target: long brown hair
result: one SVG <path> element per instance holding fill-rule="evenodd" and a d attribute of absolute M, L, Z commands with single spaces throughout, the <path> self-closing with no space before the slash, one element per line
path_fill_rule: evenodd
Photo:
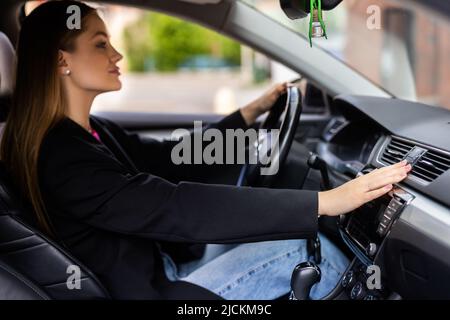
<path fill-rule="evenodd" d="M 17 64 L 12 104 L 5 127 L 0 148 L 0 156 L 13 180 L 23 194 L 30 202 L 35 212 L 39 227 L 50 236 L 54 236 L 50 221 L 45 209 L 39 186 L 38 167 L 39 151 L 43 140 L 48 131 L 65 116 L 66 100 L 61 79 L 58 70 L 58 64 L 59 50 L 71 52 L 75 51 L 75 39 L 85 30 L 86 18 L 90 15 L 96 13 L 95 9 L 76 1 L 64 1 L 47 2 L 35 9 L 22 23 L 17 49 Z M 68 6 L 76 5 L 80 10 L 81 29 L 69 29 L 67 23 L 69 17 Z"/>

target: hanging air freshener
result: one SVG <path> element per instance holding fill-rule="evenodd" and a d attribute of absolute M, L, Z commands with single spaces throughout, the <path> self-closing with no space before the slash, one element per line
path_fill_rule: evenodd
<path fill-rule="evenodd" d="M 310 45 L 312 48 L 312 38 L 319 38 L 324 37 L 327 39 L 326 27 L 323 20 L 322 11 L 322 4 L 321 0 L 310 0 L 310 16 L 309 35 Z"/>

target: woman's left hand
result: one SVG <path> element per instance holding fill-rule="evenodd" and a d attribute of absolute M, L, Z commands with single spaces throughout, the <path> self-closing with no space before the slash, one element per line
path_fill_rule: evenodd
<path fill-rule="evenodd" d="M 274 86 L 263 94 L 262 96 L 257 99 L 241 109 L 241 113 L 245 121 L 249 126 L 253 124 L 259 116 L 266 112 L 270 110 L 276 101 L 282 94 L 286 93 L 288 85 L 287 83 L 281 83 Z"/>

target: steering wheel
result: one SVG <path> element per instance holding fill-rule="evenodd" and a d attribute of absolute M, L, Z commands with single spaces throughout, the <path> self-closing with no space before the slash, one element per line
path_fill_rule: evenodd
<path fill-rule="evenodd" d="M 253 143 L 251 141 L 247 150 L 249 155 L 253 155 L 257 160 L 256 163 L 247 163 L 242 166 L 237 184 L 239 186 L 270 187 L 273 183 L 278 172 L 284 163 L 290 150 L 299 122 L 302 110 L 302 99 L 300 90 L 296 87 L 292 86 L 287 88 L 287 92 L 279 97 L 271 109 L 267 117 L 259 127 L 257 140 Z"/>

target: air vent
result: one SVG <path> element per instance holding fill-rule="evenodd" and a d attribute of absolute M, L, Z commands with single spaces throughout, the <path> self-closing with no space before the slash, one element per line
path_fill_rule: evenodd
<path fill-rule="evenodd" d="M 401 140 L 393 136 L 390 142 L 385 149 L 382 155 L 381 160 L 387 164 L 391 165 L 392 164 L 399 162 L 412 150 L 415 145 L 412 143 Z"/>
<path fill-rule="evenodd" d="M 323 138 L 325 141 L 329 141 L 334 138 L 336 134 L 345 127 L 348 123 L 345 119 L 333 118 L 330 122 L 325 129 L 323 134 Z"/>
<path fill-rule="evenodd" d="M 411 173 L 414 176 L 426 182 L 431 182 L 433 181 L 445 172 L 450 169 L 450 155 L 443 152 L 428 149 L 428 150 L 415 165 Z M 391 140 L 384 150 L 381 159 L 384 163 L 390 165 L 401 161 L 416 145 L 412 142 L 407 141 L 393 136 Z M 422 146 L 421 146 L 423 148 L 427 148 Z"/>
<path fill-rule="evenodd" d="M 344 120 L 336 119 L 335 120 L 330 126 L 327 131 L 327 132 L 329 135 L 333 135 L 338 131 L 339 131 L 342 126 L 346 123 Z"/>
<path fill-rule="evenodd" d="M 431 182 L 450 169 L 450 156 L 444 153 L 443 153 L 430 150 L 426 152 L 415 166 L 413 172 L 413 174 L 427 181 Z"/>

